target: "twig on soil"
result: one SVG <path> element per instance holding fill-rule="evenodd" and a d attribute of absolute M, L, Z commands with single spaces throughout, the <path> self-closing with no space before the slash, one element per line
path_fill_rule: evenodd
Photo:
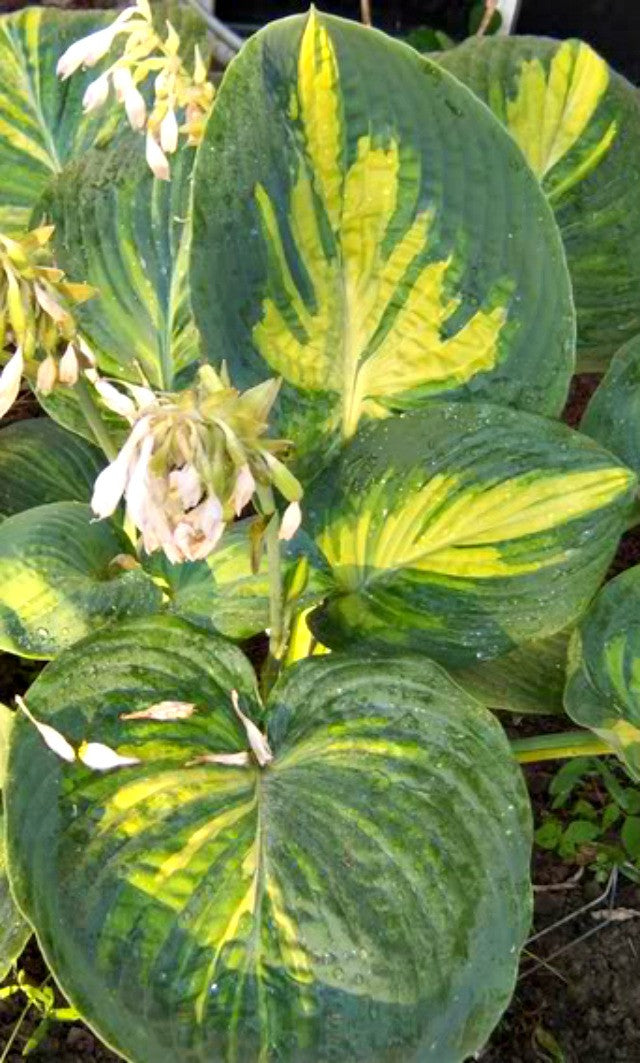
<path fill-rule="evenodd" d="M 526 943 L 528 945 L 568 923 L 608 900 L 612 909 L 616 893 L 618 878 L 618 867 L 613 867 L 606 886 L 604 892 L 595 899 L 574 912 L 566 916 L 538 932 L 529 938 Z"/>
<path fill-rule="evenodd" d="M 615 922 L 624 922 L 634 918 L 640 917 L 640 911 L 622 907 L 617 909 L 609 909 L 597 911 L 591 913 L 591 918 L 598 921 Z"/>
<path fill-rule="evenodd" d="M 585 867 L 580 867 L 574 875 L 560 883 L 545 885 L 533 885 L 533 890 L 537 893 L 566 891 L 576 888 L 584 873 Z"/>

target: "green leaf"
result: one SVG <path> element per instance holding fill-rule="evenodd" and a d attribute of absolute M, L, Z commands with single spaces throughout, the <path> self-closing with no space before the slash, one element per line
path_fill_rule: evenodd
<path fill-rule="evenodd" d="M 625 820 L 621 830 L 621 838 L 626 851 L 633 860 L 640 860 L 640 817 L 629 816 Z"/>
<path fill-rule="evenodd" d="M 108 1043 L 135 1063 L 156 1063 L 170 1051 L 195 1063 L 291 1063 L 295 1061 L 425 1059 L 457 1063 L 481 1047 L 509 998 L 530 916 L 530 811 L 521 775 L 496 720 L 428 661 L 409 656 L 390 659 L 339 656 L 305 661 L 286 672 L 271 696 L 268 733 L 275 759 L 266 769 L 193 762 L 198 756 L 246 750 L 247 736 L 231 708 L 230 690 L 239 690 L 241 709 L 259 723 L 254 676 L 245 658 L 233 646 L 176 618 L 139 619 L 105 629 L 69 650 L 44 670 L 26 697 L 32 711 L 74 740 L 102 741 L 141 760 L 137 766 L 100 774 L 57 760 L 27 721 L 18 720 L 10 759 L 8 832 L 13 887 L 35 925 L 48 963 L 69 999 Z M 162 699 L 196 702 L 196 714 L 179 722 L 122 721 L 121 715 Z"/>
<path fill-rule="evenodd" d="M 581 847 L 597 839 L 600 835 L 601 831 L 599 826 L 595 823 L 584 820 L 577 819 L 572 821 L 564 831 L 558 845 L 558 851 L 560 856 L 566 859 L 574 856 Z"/>
<path fill-rule="evenodd" d="M 124 616 L 158 611 L 162 602 L 162 593 L 142 570 L 125 571 L 110 564 L 116 556 L 127 552 L 128 541 L 112 522 L 96 522 L 88 505 L 72 502 L 60 502 L 38 507 L 10 517 L 0 525 L 0 649 L 26 657 L 41 658 L 51 657 L 99 626 Z"/>
<path fill-rule="evenodd" d="M 566 712 L 577 722 L 590 728 L 612 746 L 633 778 L 640 781 L 640 565 L 626 571 L 605 585 L 576 629 L 570 644 L 568 680 L 565 695 Z"/>
<path fill-rule="evenodd" d="M 21 953 L 31 933 L 30 929 L 16 907 L 9 885 L 6 868 L 3 812 L 0 807 L 0 982 L 4 981 L 9 971 Z M 9 740 L 13 719 L 13 713 L 0 703 L 0 790 L 4 787 Z"/>
<path fill-rule="evenodd" d="M 460 685 L 489 708 L 511 711 L 520 714 L 562 714 L 566 667 L 567 650 L 570 632 L 561 631 L 554 635 L 534 642 L 528 642 L 497 658 L 487 661 L 479 661 L 465 669 L 453 670 L 452 675 Z"/>
<path fill-rule="evenodd" d="M 59 501 L 89 501 L 95 480 L 105 463 L 103 456 L 79 437 L 66 431 L 47 418 L 38 418 L 31 420 L 21 420 L 8 425 L 0 430 L 0 519 L 42 504 Z"/>
<path fill-rule="evenodd" d="M 535 831 L 534 838 L 535 844 L 544 849 L 549 850 L 555 850 L 559 844 L 563 831 L 562 823 L 557 817 L 549 816 L 539 828 Z"/>
<path fill-rule="evenodd" d="M 263 553 L 258 573 L 251 572 L 251 529 L 252 518 L 232 524 L 225 532 L 220 544 L 206 561 L 171 565 L 160 552 L 143 559 L 145 569 L 153 575 L 169 596 L 168 611 L 201 626 L 205 626 L 231 639 L 243 640 L 262 632 L 269 626 L 269 585 L 267 559 Z M 311 558 L 310 580 L 306 590 L 297 603 L 299 608 L 305 608 L 322 597 L 318 583 L 321 560 L 314 545 L 301 531 L 291 543 L 283 544 L 282 556 L 285 581 L 301 554 Z"/>
<path fill-rule="evenodd" d="M 562 764 L 552 779 L 549 785 L 549 794 L 554 797 L 551 808 L 556 809 L 566 805 L 571 794 L 576 787 L 588 774 L 594 770 L 594 759 L 590 757 L 575 757 Z"/>
<path fill-rule="evenodd" d="M 636 336 L 616 353 L 603 379 L 591 399 L 581 423 L 581 430 L 608 448 L 636 472 L 640 472 L 640 336 Z"/>
<path fill-rule="evenodd" d="M 110 24 L 115 16 L 112 11 L 68 12 L 34 6 L 13 14 L 0 16 L 0 232 L 13 232 L 28 229 L 32 211 L 53 175 L 59 172 L 69 159 L 84 154 L 98 137 L 108 139 L 119 120 L 119 109 L 108 105 L 87 115 L 83 114 L 82 98 L 89 83 L 97 77 L 109 60 L 104 61 L 88 71 L 79 71 L 68 81 L 61 81 L 56 74 L 57 61 L 72 42 Z"/>
<path fill-rule="evenodd" d="M 619 820 L 622 813 L 618 805 L 614 802 L 612 802 L 603 809 L 601 824 L 601 830 L 604 834 L 611 829 L 615 823 Z"/>
<path fill-rule="evenodd" d="M 562 406 L 573 361 L 574 318 L 562 246 L 549 208 L 517 149 L 483 107 L 460 84 L 406 46 L 364 27 L 315 13 L 273 23 L 250 40 L 225 77 L 198 153 L 193 188 L 192 300 L 207 359 L 227 358 L 233 379 L 244 387 L 275 374 L 283 377 L 279 431 L 295 441 L 300 458 L 312 474 L 341 440 L 352 437 L 360 421 L 419 406 L 435 394 L 480 397 L 556 414 Z"/>
<path fill-rule="evenodd" d="M 571 275 L 578 320 L 578 358 L 581 369 L 602 369 L 622 341 L 636 334 L 640 325 L 640 202 L 633 179 L 640 166 L 640 113 L 636 89 L 614 71 L 585 43 L 574 40 L 558 42 L 542 37 L 501 37 L 468 40 L 461 47 L 433 58 L 473 89 L 507 127 L 538 176 L 554 210 L 563 237 Z"/>
<path fill-rule="evenodd" d="M 336 649 L 364 639 L 381 646 L 404 646 L 419 650 L 455 668 L 499 656 L 532 639 L 543 639 L 569 626 L 588 604 L 606 572 L 626 520 L 635 486 L 635 476 L 590 440 L 553 421 L 491 405 L 433 402 L 425 410 L 386 420 L 363 431 L 319 479 L 306 501 L 309 528 L 333 571 L 324 608 L 309 621 L 322 643 Z"/>
<path fill-rule="evenodd" d="M 85 335 L 95 350 L 102 371 L 140 384 L 145 377 L 153 386 L 172 389 L 179 374 L 197 361 L 200 345 L 190 309 L 186 274 L 189 237 L 189 192 L 194 149 L 183 146 L 172 158 L 172 181 L 157 181 L 147 165 L 140 136 L 128 130 L 111 145 L 96 148 L 70 164 L 53 184 L 42 208 L 56 227 L 54 238 L 58 262 L 68 274 L 96 286 L 100 295 L 78 308 L 77 316 Z"/>

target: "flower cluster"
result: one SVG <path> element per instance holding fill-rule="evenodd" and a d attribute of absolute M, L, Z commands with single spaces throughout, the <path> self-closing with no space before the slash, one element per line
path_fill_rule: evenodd
<path fill-rule="evenodd" d="M 128 521 L 140 531 L 146 553 L 161 549 L 172 563 L 205 559 L 215 548 L 228 522 L 241 513 L 251 500 L 267 515 L 273 512 L 273 487 L 288 501 L 279 533 L 282 538 L 291 538 L 300 524 L 301 485 L 279 458 L 288 448 L 287 442 L 267 438 L 268 416 L 277 395 L 279 382 L 271 379 L 241 394 L 232 387 L 224 365 L 219 373 L 209 366 L 201 368 L 194 388 L 182 392 L 157 395 L 147 389 L 129 385 L 129 395 L 99 377 L 94 383 L 106 406 L 129 420 L 132 430 L 115 460 L 101 473 L 96 482 L 92 502 L 93 510 L 99 518 L 110 517 L 124 496 Z"/>
<path fill-rule="evenodd" d="M 76 382 L 80 371 L 94 364 L 93 355 L 78 333 L 72 307 L 96 295 L 95 289 L 88 285 L 68 281 L 63 271 L 51 265 L 49 242 L 54 231 L 53 226 L 41 226 L 21 238 L 0 234 L 0 351 L 10 345 L 16 348 L 0 377 L 0 416 L 4 415 L 17 396 L 23 372 L 32 366 L 36 375 L 36 385 L 43 394 L 48 394 L 58 382 L 70 386 Z M 43 359 L 36 363 L 36 355 L 44 355 Z"/>
<path fill-rule="evenodd" d="M 66 79 L 81 67 L 92 67 L 107 54 L 118 35 L 126 37 L 123 53 L 114 63 L 88 86 L 82 102 L 86 113 L 92 111 L 106 103 L 112 85 L 117 100 L 124 106 L 129 122 L 133 129 L 146 132 L 146 156 L 148 164 L 156 177 L 165 180 L 170 178 L 169 156 L 177 150 L 180 132 L 185 134 L 192 145 L 200 143 L 206 117 L 213 99 L 214 89 L 207 76 L 207 68 L 196 45 L 193 72 L 189 73 L 179 55 L 180 37 L 169 21 L 164 41 L 155 30 L 148 0 L 137 0 L 136 6 L 127 7 L 115 20 L 113 24 L 73 43 L 58 61 L 57 70 L 59 76 Z M 149 112 L 139 87 L 151 74 L 155 75 L 153 106 Z M 179 125 L 178 114 L 182 116 L 183 124 Z"/>

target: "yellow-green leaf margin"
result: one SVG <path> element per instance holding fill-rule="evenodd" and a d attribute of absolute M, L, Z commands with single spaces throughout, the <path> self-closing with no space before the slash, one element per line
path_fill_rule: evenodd
<path fill-rule="evenodd" d="M 310 14 L 271 24 L 248 42 L 225 76 L 196 161 L 193 196 L 192 300 L 207 359 L 227 358 L 234 378 L 245 384 L 276 374 L 283 378 L 279 426 L 314 467 L 335 443 L 352 437 L 361 421 L 421 405 L 433 395 L 481 396 L 553 414 L 561 407 L 572 365 L 574 334 L 573 310 L 563 252 L 549 207 L 513 143 L 466 89 L 413 50 L 379 33 L 311 10 Z"/>
<path fill-rule="evenodd" d="M 589 728 L 610 744 L 636 780 L 640 782 L 640 567 L 636 566 L 624 572 L 608 583 L 597 597 L 574 633 L 570 646 L 568 679 L 564 699 L 567 713 L 578 723 Z"/>
<path fill-rule="evenodd" d="M 433 402 L 422 411 L 402 415 L 366 429 L 319 478 L 307 500 L 308 523 L 333 572 L 323 609 L 308 621 L 323 643 L 335 649 L 361 641 L 417 648 L 453 667 L 464 667 L 477 660 L 495 657 L 564 629 L 584 610 L 604 576 L 629 515 L 637 485 L 635 474 L 590 440 L 556 422 L 504 408 L 480 404 Z"/>
<path fill-rule="evenodd" d="M 514 137 L 544 189 L 554 209 L 567 252 L 578 318 L 578 360 L 582 369 L 602 369 L 619 345 L 640 330 L 640 203 L 635 180 L 640 167 L 640 107 L 637 90 L 618 74 L 586 43 L 575 40 L 560 42 L 534 37 L 493 37 L 471 40 L 435 59 L 479 94 Z"/>

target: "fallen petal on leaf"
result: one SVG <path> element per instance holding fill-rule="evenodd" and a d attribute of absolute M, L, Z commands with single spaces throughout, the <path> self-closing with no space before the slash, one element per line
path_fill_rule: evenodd
<path fill-rule="evenodd" d="M 120 719 L 125 720 L 148 719 L 159 721 L 172 721 L 186 719 L 192 716 L 196 709 L 196 704 L 177 701 L 166 700 L 152 705 L 145 709 L 130 713 L 120 715 Z"/>

